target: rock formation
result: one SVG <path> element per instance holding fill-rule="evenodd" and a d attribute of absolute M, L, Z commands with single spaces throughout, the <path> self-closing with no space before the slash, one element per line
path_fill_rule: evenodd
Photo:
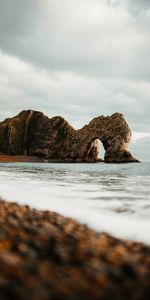
<path fill-rule="evenodd" d="M 62 161 L 73 161 L 77 162 L 82 161 L 98 161 L 99 159 L 98 152 L 99 154 L 99 144 L 97 140 L 101 141 L 105 150 L 105 154 L 104 161 L 108 163 L 115 162 L 137 162 L 137 161 L 128 150 L 128 145 L 131 139 L 131 131 L 122 114 L 116 113 L 110 116 L 100 116 L 93 119 L 89 124 L 78 130 L 76 130 L 72 127 L 69 124 L 65 119 L 59 116 L 49 118 L 39 111 L 27 110 L 23 111 L 13 118 L 9 118 L 0 123 L 0 153 L 8 155 L 26 155 L 42 157 L 43 159 Z"/>

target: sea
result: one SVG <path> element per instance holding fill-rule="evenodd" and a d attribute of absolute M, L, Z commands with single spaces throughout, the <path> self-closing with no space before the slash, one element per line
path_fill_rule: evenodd
<path fill-rule="evenodd" d="M 34 208 L 45 210 L 50 210 L 75 219 L 82 223 L 99 232 L 106 232 L 114 236 L 130 240 L 139 241 L 150 245 L 150 162 L 122 164 L 106 164 L 101 162 L 99 163 L 9 163 L 0 163 L 0 197 L 3 199 L 29 205 Z"/>

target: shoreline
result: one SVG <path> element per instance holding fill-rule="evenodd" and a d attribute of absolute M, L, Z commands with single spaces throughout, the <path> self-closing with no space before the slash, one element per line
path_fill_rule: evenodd
<path fill-rule="evenodd" d="M 109 162 L 102 160 L 104 159 L 99 159 L 94 161 L 86 160 L 76 160 L 76 161 L 72 159 L 47 159 L 41 158 L 37 156 L 18 155 L 4 155 L 0 154 L 0 163 L 17 163 L 21 162 L 28 163 L 28 162 L 35 163 L 39 162 L 40 163 L 71 163 L 75 164 L 82 163 L 94 164 L 98 163 L 113 164 L 123 164 L 140 163 L 140 161 L 131 161 L 125 162 L 127 161 L 117 162 Z"/>
<path fill-rule="evenodd" d="M 0 163 L 11 163 L 15 162 L 13 163 L 18 162 L 44 162 L 44 160 L 35 156 L 31 156 L 17 155 L 12 156 L 10 155 L 0 155 Z"/>
<path fill-rule="evenodd" d="M 37 156 L 19 155 L 1 155 L 0 153 L 0 163 L 6 163 L 25 162 L 29 162 L 34 163 L 34 162 L 51 163 L 84 163 L 93 163 L 104 162 L 104 160 L 100 159 L 99 159 L 95 161 L 86 161 L 80 160 L 76 161 L 72 159 L 47 159 L 41 158 Z"/>
<path fill-rule="evenodd" d="M 106 233 L 94 231 L 70 218 L 64 217 L 56 213 L 49 211 L 43 211 L 31 208 L 27 205 L 22 205 L 0 200 L 0 261 L 1 265 L 0 272 L 0 299 L 44 300 L 53 299 L 74 299 L 115 300 L 125 299 L 140 300 L 149 299 L 150 291 L 149 281 L 150 275 L 150 247 L 139 242 L 133 242 L 116 238 Z"/>

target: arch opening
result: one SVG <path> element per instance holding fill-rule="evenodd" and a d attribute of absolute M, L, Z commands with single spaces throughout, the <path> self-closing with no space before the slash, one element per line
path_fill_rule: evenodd
<path fill-rule="evenodd" d="M 102 143 L 99 138 L 98 139 L 97 137 L 93 139 L 88 146 L 87 153 L 87 160 L 90 161 L 104 161 L 104 157 L 105 151 Z"/>

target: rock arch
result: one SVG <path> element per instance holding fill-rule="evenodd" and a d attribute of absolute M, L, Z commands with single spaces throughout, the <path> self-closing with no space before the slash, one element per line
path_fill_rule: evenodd
<path fill-rule="evenodd" d="M 101 149 L 99 148 L 103 147 L 101 141 L 100 142 L 99 138 L 94 138 L 89 144 L 89 146 L 87 150 L 87 160 L 90 161 L 96 160 L 101 161 L 102 161 L 102 156 L 101 158 L 100 151 Z"/>
<path fill-rule="evenodd" d="M 98 161 L 98 148 L 95 141 L 99 139 L 103 145 L 105 152 L 104 161 L 108 163 L 115 162 L 135 162 L 137 161 L 128 150 L 128 145 L 131 140 L 131 131 L 122 114 L 116 113 L 111 116 L 100 116 L 93 119 L 89 124 L 78 130 L 76 130 L 72 127 L 69 124 L 65 119 L 59 116 L 49 118 L 40 112 L 28 110 L 27 111 L 23 111 L 18 115 L 13 118 L 7 119 L 0 123 L 0 152 L 5 154 L 14 155 L 28 153 L 28 155 L 34 155 L 42 157 L 45 159 L 63 161 Z"/>
<path fill-rule="evenodd" d="M 93 140 L 98 139 L 101 141 L 105 150 L 105 156 L 104 158 L 105 162 L 117 162 L 136 161 L 128 150 L 128 146 L 131 140 L 131 131 L 126 121 L 125 120 L 123 115 L 119 113 L 116 113 L 111 116 L 100 116 L 92 120 L 89 124 L 85 126 L 76 132 L 78 142 L 80 146 L 78 152 L 77 157 L 84 157 L 88 151 L 89 145 Z M 96 155 L 95 158 L 96 161 Z"/>

